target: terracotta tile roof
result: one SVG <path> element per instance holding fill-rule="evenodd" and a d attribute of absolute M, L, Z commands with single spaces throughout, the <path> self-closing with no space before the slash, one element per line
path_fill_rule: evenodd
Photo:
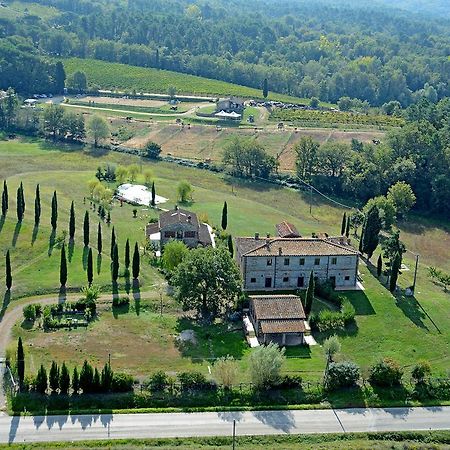
<path fill-rule="evenodd" d="M 298 296 L 292 295 L 269 295 L 265 296 L 250 296 L 249 298 L 257 320 L 279 319 L 305 319 L 306 317 L 301 300 Z"/>
<path fill-rule="evenodd" d="M 156 233 L 159 233 L 160 229 L 159 228 L 159 224 L 157 223 L 151 223 L 146 225 L 146 235 L 149 236 Z"/>
<path fill-rule="evenodd" d="M 283 238 L 288 237 L 297 237 L 295 238 L 301 237 L 301 236 L 295 226 L 288 222 L 284 221 L 276 225 L 276 228 L 278 236 Z"/>
<path fill-rule="evenodd" d="M 199 241 L 202 245 L 207 246 L 212 245 L 211 234 L 210 236 L 209 230 L 206 224 L 200 222 L 199 227 L 199 238 L 198 236 Z"/>
<path fill-rule="evenodd" d="M 193 225 L 198 227 L 198 222 L 197 215 L 194 213 L 180 208 L 176 208 L 176 209 L 164 212 L 160 214 L 159 221 L 161 230 L 166 226 L 178 223 L 185 223 L 190 220 Z"/>
<path fill-rule="evenodd" d="M 239 253 L 246 256 L 276 256 L 280 255 L 287 256 L 322 256 L 357 255 L 358 251 L 351 247 L 338 244 L 325 239 L 311 238 L 279 238 L 257 239 L 249 237 L 245 238 L 236 238 L 236 246 Z"/>
<path fill-rule="evenodd" d="M 303 320 L 262 320 L 260 323 L 262 333 L 266 334 L 289 333 L 302 333 L 306 331 L 305 325 Z"/>

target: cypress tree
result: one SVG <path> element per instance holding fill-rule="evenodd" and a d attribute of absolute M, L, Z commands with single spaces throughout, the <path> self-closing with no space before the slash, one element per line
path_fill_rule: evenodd
<path fill-rule="evenodd" d="M 69 226 L 69 238 L 72 242 L 74 239 L 76 228 L 75 212 L 74 207 L 74 203 L 72 200 L 70 209 Z"/>
<path fill-rule="evenodd" d="M 347 223 L 346 213 L 344 212 L 342 219 L 341 230 L 341 236 L 344 236 L 346 231 Z"/>
<path fill-rule="evenodd" d="M 38 225 L 40 221 L 41 211 L 40 189 L 40 187 L 38 183 L 36 187 L 35 198 L 35 206 L 34 210 L 35 222 L 35 226 L 37 226 Z"/>
<path fill-rule="evenodd" d="M 67 261 L 66 256 L 65 245 L 63 242 L 61 250 L 60 269 L 60 282 L 61 286 L 65 286 L 67 282 Z"/>
<path fill-rule="evenodd" d="M 305 312 L 308 318 L 310 315 L 314 298 L 314 291 L 315 287 L 314 278 L 314 274 L 312 270 L 311 272 L 308 287 L 306 292 L 305 301 Z"/>
<path fill-rule="evenodd" d="M 113 373 L 111 369 L 110 364 L 106 363 L 101 373 L 101 385 L 102 391 L 106 392 L 110 391 L 112 387 L 112 383 Z"/>
<path fill-rule="evenodd" d="M 109 211 L 108 210 L 107 218 L 106 220 L 107 224 L 111 223 L 111 216 Z"/>
<path fill-rule="evenodd" d="M 397 251 L 391 263 L 391 271 L 389 283 L 389 288 L 391 292 L 394 292 L 396 288 L 399 272 L 399 271 L 401 267 L 401 256 Z"/>
<path fill-rule="evenodd" d="M 93 259 L 92 248 L 89 248 L 87 264 L 87 278 L 89 286 L 91 286 L 93 281 Z"/>
<path fill-rule="evenodd" d="M 140 259 L 139 250 L 137 242 L 135 244 L 133 256 L 132 267 L 133 277 L 134 279 L 138 279 L 140 271 Z"/>
<path fill-rule="evenodd" d="M 116 240 L 115 229 L 113 225 L 111 236 L 111 244 L 110 253 L 110 257 L 113 258 L 113 257 L 114 248 L 116 244 Z"/>
<path fill-rule="evenodd" d="M 225 200 L 222 211 L 222 216 L 221 225 L 223 230 L 226 230 L 227 226 L 227 203 Z"/>
<path fill-rule="evenodd" d="M 151 206 L 153 206 L 153 208 L 156 204 L 156 195 L 155 184 L 156 183 L 152 182 L 151 197 Z"/>
<path fill-rule="evenodd" d="M 126 242 L 125 249 L 125 267 L 127 272 L 128 272 L 130 264 L 130 247 L 129 240 L 128 237 Z"/>
<path fill-rule="evenodd" d="M 16 203 L 17 218 L 20 223 L 23 219 L 24 212 L 23 209 L 22 194 L 20 186 L 17 190 Z"/>
<path fill-rule="evenodd" d="M 93 379 L 93 370 L 91 365 L 85 360 L 81 369 L 79 379 L 79 387 L 82 389 L 83 393 L 91 393 L 92 391 Z"/>
<path fill-rule="evenodd" d="M 22 386 L 24 381 L 25 367 L 25 358 L 22 340 L 20 336 L 18 340 L 17 355 L 17 372 L 20 386 Z"/>
<path fill-rule="evenodd" d="M 346 228 L 345 233 L 345 235 L 348 239 L 350 232 L 350 218 L 347 218 Z"/>
<path fill-rule="evenodd" d="M 359 245 L 358 249 L 361 254 L 363 254 L 363 242 L 364 236 L 365 224 L 365 220 L 364 222 L 361 231 L 360 239 L 359 244 Z"/>
<path fill-rule="evenodd" d="M 57 226 L 58 210 L 57 201 L 57 195 L 56 191 L 54 191 L 51 203 L 51 221 L 52 229 L 55 230 L 56 230 Z"/>
<path fill-rule="evenodd" d="M 94 371 L 93 382 L 93 387 L 92 385 L 93 392 L 97 393 L 101 391 L 102 386 L 101 385 L 100 375 L 98 370 L 96 367 Z"/>
<path fill-rule="evenodd" d="M 21 197 L 22 209 L 23 215 L 25 212 L 25 200 L 24 193 L 23 184 L 21 181 L 20 185 L 20 189 Z"/>
<path fill-rule="evenodd" d="M 84 244 L 86 248 L 89 244 L 89 214 L 87 210 L 85 213 L 83 226 Z"/>
<path fill-rule="evenodd" d="M 51 367 L 49 373 L 49 385 L 52 392 L 58 391 L 59 385 L 60 374 L 58 366 L 55 361 L 52 361 Z"/>
<path fill-rule="evenodd" d="M 264 99 L 265 98 L 267 98 L 268 94 L 268 80 L 266 77 L 263 81 L 263 87 L 262 91 Z"/>
<path fill-rule="evenodd" d="M 67 367 L 65 363 L 64 361 L 62 365 L 60 372 L 59 383 L 60 394 L 67 394 L 69 390 L 70 386 L 70 375 Z"/>
<path fill-rule="evenodd" d="M 381 221 L 379 216 L 379 212 L 377 206 L 373 206 L 367 213 L 363 236 L 362 237 L 362 248 L 363 252 L 367 254 L 369 260 L 372 257 L 373 253 L 377 247 L 379 242 L 379 234 L 381 230 Z"/>
<path fill-rule="evenodd" d="M 102 234 L 101 225 L 99 221 L 98 225 L 97 240 L 97 245 L 98 253 L 101 254 L 102 252 Z"/>
<path fill-rule="evenodd" d="M 5 269 L 6 274 L 5 281 L 6 287 L 8 291 L 11 289 L 12 285 L 12 276 L 11 269 L 10 254 L 9 249 L 6 254 Z"/>
<path fill-rule="evenodd" d="M 228 245 L 228 249 L 232 257 L 234 255 L 234 251 L 232 237 L 231 235 L 228 235 L 227 243 Z"/>
<path fill-rule="evenodd" d="M 377 276 L 380 277 L 382 273 L 382 268 L 383 264 L 382 257 L 380 254 L 377 261 Z"/>
<path fill-rule="evenodd" d="M 48 387 L 48 382 L 47 373 L 42 363 L 38 371 L 35 382 L 35 387 L 38 393 L 45 394 Z"/>
<path fill-rule="evenodd" d="M 78 394 L 80 387 L 80 383 L 78 371 L 76 367 L 75 367 L 73 371 L 72 377 L 72 381 L 71 386 L 74 394 Z"/>
<path fill-rule="evenodd" d="M 118 247 L 116 243 L 113 248 L 112 261 L 111 270 L 112 280 L 115 284 L 117 282 L 119 270 L 119 264 Z"/>
<path fill-rule="evenodd" d="M 2 195 L 2 215 L 5 216 L 6 216 L 8 209 L 9 205 L 8 194 L 8 189 L 6 180 L 4 180 Z"/>

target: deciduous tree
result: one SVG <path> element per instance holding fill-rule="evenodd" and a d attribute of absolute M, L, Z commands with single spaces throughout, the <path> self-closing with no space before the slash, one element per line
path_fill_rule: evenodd
<path fill-rule="evenodd" d="M 190 251 L 175 270 L 172 279 L 177 299 L 182 305 L 184 310 L 194 310 L 205 319 L 211 319 L 220 314 L 223 310 L 232 305 L 241 290 L 241 282 L 240 273 L 228 250 L 222 247 L 216 249 L 210 248 L 198 248 Z"/>
<path fill-rule="evenodd" d="M 90 136 L 94 142 L 94 147 L 98 147 L 99 142 L 107 139 L 110 135 L 110 131 L 108 125 L 106 121 L 103 117 L 97 115 L 93 115 L 90 119 L 87 124 L 88 132 Z"/>

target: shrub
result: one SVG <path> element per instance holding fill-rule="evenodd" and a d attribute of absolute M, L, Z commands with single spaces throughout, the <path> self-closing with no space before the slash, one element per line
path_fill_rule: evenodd
<path fill-rule="evenodd" d="M 249 364 L 251 379 L 256 389 L 269 388 L 277 383 L 280 378 L 280 371 L 285 359 L 285 348 L 280 349 L 276 344 L 271 343 L 266 346 L 261 346 L 254 349 L 250 355 Z"/>
<path fill-rule="evenodd" d="M 411 375 L 414 380 L 417 384 L 424 383 L 431 373 L 431 366 L 429 362 L 425 360 L 422 360 L 417 363 L 413 368 L 411 372 Z"/>
<path fill-rule="evenodd" d="M 191 390 L 200 390 L 209 389 L 213 388 L 214 384 L 207 380 L 205 376 L 198 372 L 183 372 L 179 373 L 177 377 L 179 382 L 180 382 L 182 391 Z"/>
<path fill-rule="evenodd" d="M 318 314 L 314 314 L 310 319 L 311 324 L 315 327 L 321 332 L 328 331 L 344 327 L 344 320 L 341 313 L 329 310 L 322 310 Z"/>
<path fill-rule="evenodd" d="M 134 380 L 132 376 L 124 373 L 114 373 L 112 380 L 112 391 L 118 393 L 122 393 L 129 392 L 133 390 L 133 386 Z"/>
<path fill-rule="evenodd" d="M 280 378 L 279 382 L 275 385 L 279 388 L 282 389 L 301 389 L 302 385 L 302 377 L 299 375 L 284 375 L 284 376 Z"/>
<path fill-rule="evenodd" d="M 228 356 L 219 359 L 215 362 L 214 367 L 214 372 L 218 382 L 226 388 L 231 388 L 234 383 L 235 385 L 238 375 L 238 367 L 236 362 L 232 356 Z"/>
<path fill-rule="evenodd" d="M 155 372 L 157 373 L 152 374 L 147 383 L 149 389 L 153 392 L 160 392 L 165 390 L 170 384 L 170 379 L 166 373 L 162 371 Z"/>
<path fill-rule="evenodd" d="M 353 322 L 355 315 L 356 314 L 354 306 L 351 304 L 349 300 L 346 299 L 342 301 L 341 312 L 344 322 L 345 325 L 347 325 L 352 322 Z"/>
<path fill-rule="evenodd" d="M 329 390 L 334 390 L 347 387 L 351 387 L 356 385 L 360 377 L 360 368 L 354 363 L 350 361 L 344 361 L 342 362 L 334 362 L 330 363 L 328 370 L 326 381 L 326 385 Z"/>
<path fill-rule="evenodd" d="M 23 308 L 23 315 L 25 319 L 26 320 L 30 321 L 34 321 L 36 318 L 36 310 L 34 305 L 28 305 Z"/>
<path fill-rule="evenodd" d="M 401 384 L 401 379 L 403 375 L 403 371 L 397 362 L 390 358 L 384 358 L 375 364 L 371 367 L 370 372 L 369 380 L 372 385 L 383 387 L 390 387 Z"/>
<path fill-rule="evenodd" d="M 127 306 L 130 304 L 130 300 L 129 297 L 125 296 L 121 297 L 114 297 L 113 300 L 113 307 L 120 307 Z"/>

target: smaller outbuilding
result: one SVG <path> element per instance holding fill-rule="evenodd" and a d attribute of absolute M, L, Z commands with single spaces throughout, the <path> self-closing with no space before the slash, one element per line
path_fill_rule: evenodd
<path fill-rule="evenodd" d="M 276 230 L 278 237 L 285 238 L 300 238 L 301 236 L 298 231 L 296 227 L 292 224 L 286 221 L 284 221 L 276 225 Z"/>
<path fill-rule="evenodd" d="M 272 342 L 282 346 L 305 344 L 305 332 L 309 329 L 305 323 L 306 317 L 301 300 L 297 295 L 271 295 L 255 296 L 249 296 L 249 315 L 254 327 L 256 335 L 259 341 L 264 344 Z"/>

